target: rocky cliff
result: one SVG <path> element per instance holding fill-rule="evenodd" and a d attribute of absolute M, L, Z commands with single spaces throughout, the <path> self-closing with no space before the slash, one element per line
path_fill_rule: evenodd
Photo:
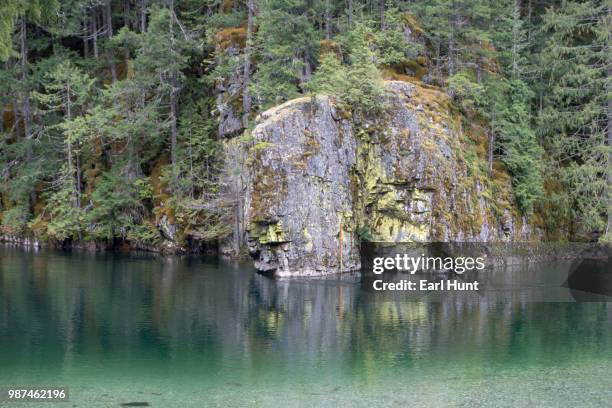
<path fill-rule="evenodd" d="M 454 241 L 506 241 L 530 239 L 538 232 L 517 213 L 508 176 L 497 168 L 497 177 L 489 177 L 483 151 L 467 132 L 461 116 L 453 112 L 447 96 L 437 89 L 416 83 L 388 81 L 390 108 L 386 114 L 373 119 L 355 116 L 346 107 L 325 96 L 307 97 L 293 100 L 263 113 L 257 119 L 248 153 L 245 207 L 248 247 L 258 269 L 279 276 L 314 276 L 355 270 L 360 267 L 359 245 L 362 240 L 400 242 Z"/>

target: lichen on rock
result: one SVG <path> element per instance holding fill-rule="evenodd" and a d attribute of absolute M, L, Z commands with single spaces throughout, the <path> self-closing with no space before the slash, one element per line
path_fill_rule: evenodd
<path fill-rule="evenodd" d="M 519 216 L 514 205 L 509 184 L 497 188 L 498 194 L 490 194 L 491 185 L 479 170 L 484 159 L 476 153 L 466 157 L 471 148 L 459 118 L 453 115 L 450 102 L 444 93 L 434 88 L 402 81 L 387 81 L 386 86 L 390 89 L 391 107 L 386 114 L 375 118 L 357 118 L 344 114 L 331 98 L 324 96 L 298 98 L 264 112 L 256 120 L 247 173 L 245 208 L 248 246 L 257 268 L 279 277 L 322 275 L 355 270 L 360 268 L 359 243 L 364 238 L 359 232 L 368 231 L 368 240 L 383 242 L 474 241 L 497 241 L 527 239 L 534 233 L 529 224 Z"/>

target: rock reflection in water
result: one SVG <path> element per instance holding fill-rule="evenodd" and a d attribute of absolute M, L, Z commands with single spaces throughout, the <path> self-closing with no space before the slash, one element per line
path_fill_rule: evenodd
<path fill-rule="evenodd" d="M 42 251 L 34 255 L 19 250 L 2 248 L 0 262 L 0 355 L 5 373 L 18 372 L 37 358 L 36 363 L 52 370 L 64 370 L 82 364 L 103 366 L 112 360 L 135 369 L 146 361 L 167 375 L 170 369 L 207 377 L 205 381 L 232 381 L 220 374 L 238 371 L 242 377 L 256 376 L 272 366 L 278 375 L 300 371 L 339 372 L 350 377 L 365 377 L 394 367 L 404 369 L 441 366 L 475 360 L 493 364 L 517 364 L 568 358 L 569 353 L 589 344 L 588 352 L 594 354 L 612 349 L 612 310 L 608 304 L 534 303 L 509 296 L 449 296 L 437 302 L 415 301 L 404 293 L 378 293 L 366 290 L 358 280 L 294 280 L 276 281 L 254 273 L 247 265 L 215 259 L 181 258 L 160 258 L 142 255 L 85 254 Z"/>

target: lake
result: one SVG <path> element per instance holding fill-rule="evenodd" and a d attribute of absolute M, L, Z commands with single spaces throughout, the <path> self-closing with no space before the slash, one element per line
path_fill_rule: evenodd
<path fill-rule="evenodd" d="M 398 293 L 378 293 L 369 289 L 365 281 L 355 277 L 337 279 L 276 281 L 255 273 L 250 264 L 203 257 L 159 257 L 143 254 L 100 254 L 22 249 L 0 246 L 0 386 L 19 385 L 68 386 L 70 403 L 44 403 L 45 407 L 115 407 L 132 402 L 148 403 L 151 407 L 436 407 L 604 407 L 612 402 L 612 303 L 536 302 L 510 296 L 447 297 L 435 302 Z M 0 402 L 0 406 L 15 407 L 41 406 L 41 404 Z"/>

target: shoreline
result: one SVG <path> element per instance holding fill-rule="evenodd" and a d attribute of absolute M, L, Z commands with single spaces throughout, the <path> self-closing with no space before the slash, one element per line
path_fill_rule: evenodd
<path fill-rule="evenodd" d="M 135 252 L 133 253 L 144 252 L 157 255 L 215 255 L 227 257 L 234 259 L 240 259 L 244 257 L 234 255 L 227 251 L 223 251 L 213 245 L 209 246 L 202 245 L 200 249 L 181 247 L 169 241 L 165 241 L 159 245 L 153 245 L 117 240 L 113 242 L 89 241 L 66 242 L 48 241 L 44 241 L 31 236 L 21 236 L 9 234 L 2 234 L 0 237 L 0 244 L 25 248 L 64 250 L 70 251 L 74 250 L 82 252 L 94 253 L 109 252 L 126 253 Z"/>

